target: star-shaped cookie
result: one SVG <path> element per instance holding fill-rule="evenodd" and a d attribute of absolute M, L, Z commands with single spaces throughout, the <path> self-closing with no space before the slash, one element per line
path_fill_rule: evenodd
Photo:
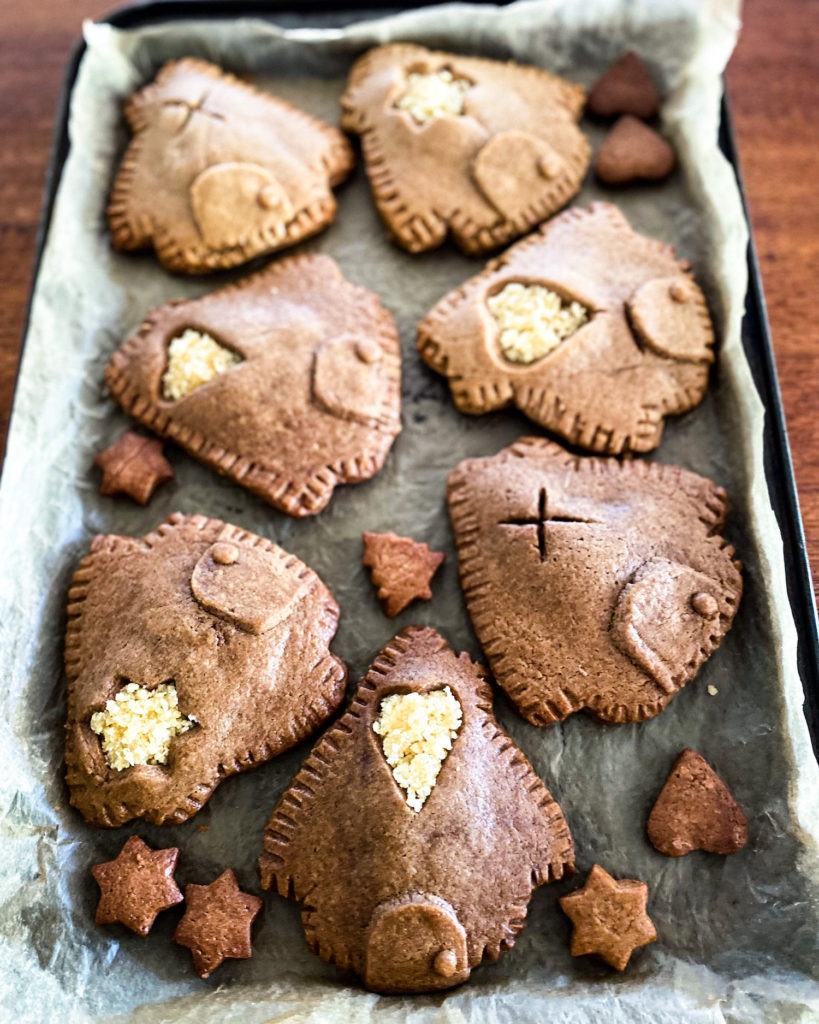
<path fill-rule="evenodd" d="M 665 417 L 685 412 L 700 402 L 707 387 L 714 335 L 704 296 L 694 280 L 688 263 L 677 259 L 671 246 L 635 232 L 615 205 L 594 202 L 589 210 L 571 208 L 488 264 L 487 269 L 442 299 L 418 326 L 418 349 L 427 365 L 447 377 L 458 410 L 475 415 L 513 405 L 538 424 L 558 434 L 571 443 L 604 454 L 651 450 L 660 443 Z"/>
<path fill-rule="evenodd" d="M 147 504 L 157 487 L 174 476 L 173 469 L 164 457 L 162 442 L 155 438 L 144 437 L 131 430 L 126 430 L 117 441 L 95 457 L 93 464 L 102 470 L 101 495 L 110 496 L 125 494 L 142 505 Z"/>
<path fill-rule="evenodd" d="M 395 617 L 415 599 L 427 600 L 431 599 L 430 581 L 445 558 L 444 553 L 431 550 L 428 544 L 420 543 L 393 533 L 382 534 L 364 531 L 363 536 L 365 551 L 361 563 L 371 569 L 372 582 L 378 589 L 378 596 L 383 603 L 385 614 L 389 617 Z"/>
<path fill-rule="evenodd" d="M 328 504 L 336 485 L 369 479 L 381 468 L 400 428 L 400 344 L 394 320 L 375 294 L 346 280 L 334 260 L 322 254 L 278 260 L 257 274 L 200 298 L 168 303 L 148 314 L 140 329 L 113 354 L 104 374 L 112 395 L 125 411 L 150 429 L 178 443 L 195 458 L 295 517 L 316 514 Z"/>
<path fill-rule="evenodd" d="M 487 252 L 526 232 L 564 205 L 579 190 L 590 156 L 589 144 L 577 125 L 585 98 L 584 89 L 535 67 L 428 50 L 416 45 L 394 44 L 370 50 L 354 64 L 342 102 L 342 127 L 361 136 L 361 144 L 378 211 L 397 242 L 412 253 L 439 247 L 449 233 L 461 248 L 472 255 Z"/>
<path fill-rule="evenodd" d="M 228 868 L 210 885 L 188 884 L 185 888 L 186 910 L 173 935 L 173 941 L 191 950 L 196 972 L 204 979 L 228 958 L 246 959 L 252 957 L 251 927 L 263 904 L 262 898 L 242 891 L 232 870 Z"/>
<path fill-rule="evenodd" d="M 158 913 L 181 902 L 183 897 L 173 878 L 179 852 L 177 848 L 153 850 L 137 836 L 130 836 L 115 860 L 94 865 L 90 871 L 100 887 L 100 897 L 95 916 L 96 924 L 122 923 L 141 936 L 147 936 Z"/>
<path fill-rule="evenodd" d="M 138 91 L 125 106 L 125 115 L 133 135 L 113 187 L 108 212 L 113 244 L 117 249 L 136 250 L 153 246 L 162 264 L 171 271 L 195 274 L 231 267 L 295 243 L 323 229 L 334 217 L 336 205 L 331 189 L 345 178 L 354 164 L 350 148 L 341 132 L 289 103 L 260 90 L 205 61 L 189 58 L 165 63 L 152 83 Z"/>
<path fill-rule="evenodd" d="M 592 868 L 583 887 L 559 899 L 559 904 L 574 926 L 571 943 L 571 956 L 595 954 L 618 970 L 624 970 L 634 950 L 655 941 L 657 936 L 655 927 L 646 912 L 648 889 L 644 882 L 630 879 L 617 881 L 596 863 Z"/>

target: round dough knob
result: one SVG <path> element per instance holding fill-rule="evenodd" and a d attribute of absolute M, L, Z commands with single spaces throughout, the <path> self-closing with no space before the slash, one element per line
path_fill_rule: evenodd
<path fill-rule="evenodd" d="M 357 341 L 355 348 L 356 354 L 360 360 L 366 364 L 373 364 L 379 361 L 381 357 L 381 349 L 376 342 L 368 339 L 362 339 Z"/>
<path fill-rule="evenodd" d="M 283 194 L 280 186 L 266 185 L 258 192 L 258 201 L 261 207 L 268 210 L 272 210 L 282 205 Z"/>
<path fill-rule="evenodd" d="M 225 542 L 219 542 L 214 545 L 212 552 L 212 557 L 214 562 L 220 565 L 229 565 L 233 564 L 237 561 L 239 554 L 239 549 L 233 544 Z"/>
<path fill-rule="evenodd" d="M 439 975 L 446 978 L 452 977 L 457 972 L 457 957 L 455 951 L 451 949 L 444 949 L 436 954 L 433 964 L 433 970 Z"/>
<path fill-rule="evenodd" d="M 719 614 L 719 608 L 717 600 L 710 594 L 702 592 L 693 595 L 691 599 L 691 604 L 693 609 L 697 614 L 706 619 L 713 619 Z"/>
<path fill-rule="evenodd" d="M 693 292 L 687 282 L 679 280 L 673 282 L 669 288 L 669 294 L 673 301 L 680 303 L 690 302 L 693 297 Z"/>

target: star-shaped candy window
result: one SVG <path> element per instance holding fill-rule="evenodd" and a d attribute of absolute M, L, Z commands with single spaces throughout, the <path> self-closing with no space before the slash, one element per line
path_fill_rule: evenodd
<path fill-rule="evenodd" d="M 179 852 L 177 848 L 153 850 L 137 836 L 130 836 L 116 859 L 92 866 L 91 871 L 100 888 L 100 898 L 95 917 L 96 924 L 122 923 L 141 936 L 147 936 L 158 913 L 181 902 L 183 897 L 173 878 Z"/>

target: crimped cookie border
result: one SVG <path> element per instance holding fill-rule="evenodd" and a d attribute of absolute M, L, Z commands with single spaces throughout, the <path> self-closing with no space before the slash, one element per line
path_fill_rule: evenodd
<path fill-rule="evenodd" d="M 401 356 L 400 339 L 393 319 L 376 294 L 347 280 L 333 260 L 340 284 L 376 300 L 370 336 L 379 344 L 388 376 L 388 387 L 383 397 L 381 418 L 373 421 L 368 446 L 355 456 L 342 458 L 318 467 L 299 488 L 290 476 L 267 469 L 258 463 L 208 439 L 177 421 L 172 411 L 163 408 L 134 385 L 127 374 L 127 357 L 139 348 L 142 338 L 152 330 L 164 307 L 150 311 L 137 331 L 113 353 L 105 369 L 105 379 L 112 396 L 126 413 L 155 433 L 174 441 L 199 461 L 254 493 L 275 507 L 295 517 L 304 517 L 317 514 L 327 506 L 337 485 L 360 482 L 372 478 L 382 467 L 400 430 L 401 380 Z M 218 291 L 221 296 L 244 290 L 262 278 L 272 279 L 298 263 L 310 263 L 331 258 L 318 254 L 303 254 L 283 259 Z"/>
<path fill-rule="evenodd" d="M 580 221 L 604 214 L 614 230 L 633 235 L 637 234 L 618 207 L 605 201 L 594 201 L 587 208 L 572 207 L 540 226 L 487 264 L 486 268 L 443 297 L 418 324 L 416 346 L 421 358 L 431 369 L 447 378 L 453 401 L 459 411 L 474 416 L 512 406 L 516 407 L 536 424 L 557 434 L 567 441 L 601 455 L 613 456 L 631 452 L 649 452 L 659 446 L 667 417 L 685 413 L 701 402 L 708 388 L 709 363 L 684 362 L 684 366 L 701 365 L 702 383 L 700 389 L 680 385 L 671 401 L 643 402 L 634 421 L 635 429 L 628 433 L 585 417 L 584 413 L 566 405 L 557 391 L 544 385 L 528 383 L 523 375 L 515 374 L 478 383 L 468 382 L 449 370 L 449 357 L 436 331 L 450 313 L 472 297 L 473 292 L 507 266 L 521 252 L 537 247 L 541 240 L 557 222 Z M 693 284 L 700 319 L 707 328 L 709 353 L 713 351 L 715 333 L 705 300 L 691 270 L 690 261 L 676 258 L 675 246 L 647 236 L 640 235 L 656 252 L 674 257 L 680 274 Z"/>
<path fill-rule="evenodd" d="M 322 171 L 329 176 L 329 190 L 341 184 L 351 172 L 355 163 L 351 146 L 340 130 L 290 103 L 247 82 L 207 61 L 198 58 L 186 57 L 165 62 L 153 80 L 135 93 L 125 104 L 124 114 L 133 133 L 115 178 L 106 211 L 113 247 L 119 250 L 130 251 L 153 247 L 160 262 L 171 272 L 197 274 L 235 267 L 259 256 L 287 248 L 323 230 L 334 219 L 337 203 L 330 190 L 325 197 L 298 212 L 286 226 L 283 235 L 270 228 L 255 228 L 235 247 L 215 250 L 203 243 L 180 247 L 173 242 L 170 233 L 153 224 L 150 216 L 132 218 L 128 213 L 136 166 L 142 151 L 141 135 L 149 123 L 142 109 L 178 67 L 188 68 L 276 104 L 325 138 L 328 147 L 320 158 Z"/>
<path fill-rule="evenodd" d="M 101 806 L 88 804 L 87 795 L 99 796 L 100 787 L 91 782 L 80 752 L 76 750 L 68 730 L 66 744 L 66 779 L 70 793 L 70 804 L 78 809 L 89 822 L 100 827 L 117 827 L 135 818 L 142 818 L 157 825 L 183 822 L 199 811 L 223 779 L 255 767 L 281 754 L 309 736 L 333 714 L 343 700 L 347 676 L 347 666 L 335 655 L 329 653 L 310 669 L 305 681 L 318 690 L 312 703 L 276 737 L 267 737 L 257 746 L 241 752 L 217 766 L 217 777 L 213 784 L 200 784 L 169 814 L 156 814 L 146 807 L 130 806 L 121 801 L 103 801 Z M 64 656 L 69 696 L 69 722 L 73 684 L 85 668 L 81 657 L 84 603 L 98 571 L 103 568 L 109 556 L 149 550 L 171 532 L 191 524 L 203 533 L 212 533 L 214 538 L 231 540 L 263 550 L 282 560 L 287 568 L 300 565 L 299 578 L 310 578 L 311 589 L 320 586 L 327 592 L 328 600 L 323 603 L 322 618 L 314 620 L 335 633 L 340 615 L 339 607 L 329 590 L 317 574 L 299 559 L 268 539 L 213 517 L 175 512 L 148 534 L 138 538 L 120 535 L 96 535 L 72 578 L 68 593 Z"/>
<path fill-rule="evenodd" d="M 624 724 L 648 720 L 659 714 L 670 700 L 689 682 L 718 646 L 731 627 L 743 591 L 742 564 L 736 557 L 734 547 L 719 534 L 727 519 L 728 504 L 725 490 L 708 479 L 710 496 L 698 518 L 709 530 L 707 541 L 729 557 L 738 574 L 738 592 L 736 598 L 725 597 L 734 610 L 730 617 L 721 612 L 716 620 L 723 632 L 713 631 L 705 645 L 673 680 L 674 690 L 668 694 L 652 677 L 645 675 L 659 692 L 656 701 L 640 703 L 634 708 L 624 704 L 609 705 L 599 698 L 582 700 L 568 689 L 551 682 L 552 698 L 548 701 L 535 692 L 531 677 L 537 670 L 525 674 L 509 664 L 508 641 L 495 627 L 497 619 L 485 603 L 491 585 L 480 550 L 481 529 L 474 509 L 475 501 L 467 474 L 462 462 L 452 470 L 447 479 L 447 503 L 455 537 L 461 587 L 474 629 L 497 682 L 505 691 L 522 717 L 533 725 L 548 726 L 575 712 L 585 710 L 609 724 Z M 502 450 L 513 457 L 525 457 L 533 452 L 548 456 L 556 466 L 579 471 L 581 464 L 590 464 L 596 473 L 610 475 L 626 473 L 642 478 L 660 479 L 700 500 L 702 495 L 694 479 L 707 479 L 681 467 L 645 460 L 620 461 L 612 458 L 575 456 L 546 438 L 524 437 Z"/>
<path fill-rule="evenodd" d="M 309 903 L 310 891 L 297 888 L 294 878 L 284 870 L 286 850 L 296 829 L 309 812 L 310 802 L 333 756 L 350 737 L 363 711 L 374 698 L 379 682 L 419 641 L 428 645 L 423 654 L 429 658 L 444 652 L 456 661 L 460 659 L 437 631 L 430 627 L 412 626 L 404 629 L 383 647 L 362 679 L 344 715 L 321 737 L 284 793 L 265 827 L 259 866 L 263 889 L 275 888 L 279 894 L 300 904 L 304 931 L 310 949 L 324 960 L 341 968 L 363 972 L 363 964 L 347 949 L 334 948 L 323 942 L 321 924 Z M 483 944 L 468 938 L 468 963 L 470 970 L 485 960 L 497 960 L 502 953 L 513 947 L 518 933 L 525 927 L 529 901 L 535 888 L 559 879 L 574 870 L 574 846 L 566 820 L 559 806 L 522 752 L 494 719 L 491 690 L 482 667 L 472 661 L 477 692 L 476 713 L 484 715 L 480 727 L 487 732 L 495 753 L 519 769 L 520 783 L 544 810 L 546 827 L 553 831 L 555 852 L 548 865 L 533 865 L 530 890 L 510 902 L 508 917 Z"/>

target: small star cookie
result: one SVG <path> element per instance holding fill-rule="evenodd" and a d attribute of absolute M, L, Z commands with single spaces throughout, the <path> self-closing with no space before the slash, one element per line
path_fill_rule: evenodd
<path fill-rule="evenodd" d="M 94 465 L 101 469 L 103 474 L 100 489 L 101 496 L 127 495 L 140 504 L 146 505 L 159 485 L 173 478 L 175 472 L 163 455 L 163 444 L 159 440 L 142 436 L 131 430 L 126 430 L 117 441 L 95 457 Z"/>
<path fill-rule="evenodd" d="M 592 868 L 583 887 L 559 899 L 561 908 L 574 924 L 571 945 L 571 956 L 595 954 L 617 969 L 624 970 L 634 950 L 657 940 L 656 930 L 646 911 L 648 889 L 644 882 L 631 879 L 617 881 L 596 863 Z"/>
<path fill-rule="evenodd" d="M 157 914 L 181 902 L 183 897 L 173 878 L 179 852 L 178 848 L 153 850 L 137 836 L 130 836 L 116 859 L 92 866 L 91 871 L 100 888 L 101 894 L 95 917 L 96 924 L 122 923 L 141 936 L 146 936 L 152 927 Z"/>
<path fill-rule="evenodd" d="M 234 872 L 229 868 L 210 885 L 189 884 L 185 888 L 186 912 L 173 934 L 174 942 L 191 949 L 195 968 L 200 977 L 206 978 L 227 958 L 246 959 L 252 957 L 251 927 L 262 906 L 262 898 L 240 891 Z"/>
<path fill-rule="evenodd" d="M 363 532 L 365 550 L 361 564 L 372 569 L 372 581 L 378 588 L 378 596 L 383 603 L 385 614 L 389 617 L 395 617 L 415 599 L 427 600 L 431 599 L 430 581 L 446 556 L 441 552 L 432 551 L 427 543 L 420 543 L 393 533 L 384 534 Z"/>

